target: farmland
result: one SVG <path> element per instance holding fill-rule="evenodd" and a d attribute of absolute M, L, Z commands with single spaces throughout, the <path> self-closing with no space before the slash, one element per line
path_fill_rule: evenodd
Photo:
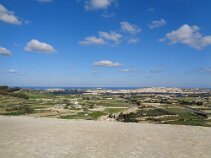
<path fill-rule="evenodd" d="M 68 90 L 64 91 L 58 90 L 53 91 L 45 90 L 39 90 L 15 88 L 10 88 L 6 87 L 1 87 L 0 94 L 0 114 L 12 116 L 25 115 L 33 117 L 45 117 L 63 119 L 71 119 L 109 121 L 131 122 L 142 123 L 169 124 L 202 126 L 211 126 L 211 94 L 209 90 L 204 93 L 152 93 L 154 92 L 146 93 L 133 93 L 135 92 L 127 93 L 102 93 L 102 90 L 91 90 L 96 93 L 91 95 L 90 90 Z M 190 90 L 187 92 L 194 91 L 195 90 Z"/>

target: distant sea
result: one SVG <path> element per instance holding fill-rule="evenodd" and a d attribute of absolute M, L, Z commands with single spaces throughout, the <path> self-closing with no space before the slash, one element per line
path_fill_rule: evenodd
<path fill-rule="evenodd" d="M 143 88 L 145 87 L 35 87 L 25 86 L 27 87 L 22 87 L 20 88 L 25 88 L 29 89 L 38 90 L 55 89 L 59 89 L 70 90 L 81 90 L 92 89 L 96 89 L 100 88 L 103 89 L 118 90 L 127 90 L 132 89 Z"/>

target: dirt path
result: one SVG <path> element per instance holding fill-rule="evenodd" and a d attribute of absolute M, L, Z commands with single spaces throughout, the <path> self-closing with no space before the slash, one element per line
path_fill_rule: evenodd
<path fill-rule="evenodd" d="M 161 125 L 147 124 L 126 123 L 91 121 L 82 121 L 62 120 L 50 118 L 13 117 L 8 117 L 0 116 L 0 157 L 5 158 L 85 158 L 89 157 L 104 158 L 154 158 L 210 158 L 211 152 L 211 128 L 187 126 Z"/>

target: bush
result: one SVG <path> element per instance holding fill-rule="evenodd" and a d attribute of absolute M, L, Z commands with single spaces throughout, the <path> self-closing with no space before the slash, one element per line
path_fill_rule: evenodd
<path fill-rule="evenodd" d="M 8 86 L 0 86 L 0 94 L 5 95 L 9 94 L 8 93 Z"/>
<path fill-rule="evenodd" d="M 0 86 L 0 90 L 8 90 L 8 86 Z"/>
<path fill-rule="evenodd" d="M 119 113 L 121 114 L 117 117 L 117 121 L 128 122 L 137 122 L 136 117 L 137 119 L 137 113 L 134 113 L 132 112 L 128 114 Z"/>
<path fill-rule="evenodd" d="M 20 90 L 20 88 L 16 87 L 12 88 L 10 88 L 9 87 L 8 92 L 15 92 Z"/>
<path fill-rule="evenodd" d="M 146 111 L 146 115 L 149 116 L 156 116 L 169 115 L 174 115 L 175 113 L 170 112 L 164 109 L 153 109 Z"/>
<path fill-rule="evenodd" d="M 202 106 L 204 103 L 201 101 L 199 101 L 195 103 L 199 106 Z"/>
<path fill-rule="evenodd" d="M 8 107 L 5 109 L 7 113 L 5 114 L 8 115 L 19 115 L 30 114 L 34 112 L 34 109 L 29 105 L 13 105 L 15 106 Z"/>
<path fill-rule="evenodd" d="M 21 93 L 10 93 L 10 97 L 11 96 L 19 98 L 28 99 L 30 98 L 25 94 Z"/>

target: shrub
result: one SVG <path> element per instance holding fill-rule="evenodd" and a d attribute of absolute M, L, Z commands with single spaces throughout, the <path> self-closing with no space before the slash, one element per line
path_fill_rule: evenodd
<path fill-rule="evenodd" d="M 12 88 L 10 88 L 9 87 L 8 92 L 15 92 L 20 90 L 20 88 L 16 87 Z"/>
<path fill-rule="evenodd" d="M 0 90 L 8 90 L 8 86 L 0 86 Z"/>
<path fill-rule="evenodd" d="M 15 106 L 8 107 L 5 109 L 7 113 L 5 114 L 8 115 L 17 115 L 30 114 L 34 112 L 34 109 L 29 105 L 13 105 Z"/>
<path fill-rule="evenodd" d="M 28 99 L 30 98 L 25 94 L 21 93 L 10 93 L 11 96 L 19 98 Z"/>

